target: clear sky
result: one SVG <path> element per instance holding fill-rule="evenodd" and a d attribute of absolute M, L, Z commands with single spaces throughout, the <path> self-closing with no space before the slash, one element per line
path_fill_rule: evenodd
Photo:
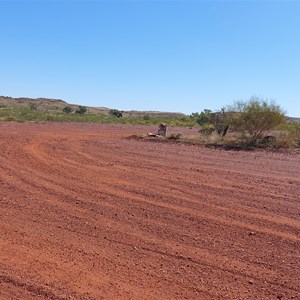
<path fill-rule="evenodd" d="M 14 96 L 59 98 L 71 103 L 93 106 L 102 106 L 121 109 L 176 111 L 189 114 L 206 108 L 216 110 L 237 100 L 247 100 L 253 95 L 275 100 L 291 116 L 300 117 L 300 1 L 124 1 L 6 1 L 0 0 L 0 95 Z"/>

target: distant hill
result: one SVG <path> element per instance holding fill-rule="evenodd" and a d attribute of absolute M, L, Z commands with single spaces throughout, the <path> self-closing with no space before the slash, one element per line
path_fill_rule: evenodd
<path fill-rule="evenodd" d="M 35 105 L 37 110 L 51 113 L 52 112 L 54 113 L 58 111 L 62 111 L 63 108 L 67 106 L 71 106 L 75 111 L 77 109 L 79 105 L 74 104 L 70 104 L 65 101 L 60 99 L 38 98 L 25 98 L 27 97 L 16 98 L 4 96 L 0 96 L 0 106 L 3 107 L 22 106 L 26 107 L 33 105 Z M 91 107 L 87 107 L 89 112 L 92 113 L 107 113 L 108 109 L 103 109 Z"/>
<path fill-rule="evenodd" d="M 65 106 L 71 106 L 74 112 L 78 108 L 79 104 L 70 104 L 65 101 L 61 99 L 39 98 L 28 98 L 24 97 L 16 98 L 5 96 L 0 96 L 0 109 L 6 107 L 29 107 L 33 105 L 37 111 L 49 113 L 54 113 L 61 112 Z M 174 112 L 147 111 L 141 111 L 132 110 L 128 111 L 122 111 L 124 117 L 136 117 L 167 118 L 176 118 L 185 117 L 186 115 L 182 113 Z M 109 113 L 112 108 L 102 107 L 96 107 L 86 106 L 88 113 L 95 114 L 100 114 L 109 115 Z M 287 121 L 291 123 L 300 123 L 300 118 L 291 117 L 287 117 Z"/>
<path fill-rule="evenodd" d="M 287 117 L 287 121 L 291 123 L 300 123 L 300 118 L 291 117 Z"/>
<path fill-rule="evenodd" d="M 15 98 L 6 96 L 0 96 L 0 105 L 4 106 L 3 105 L 7 106 L 12 105 L 19 105 L 26 106 L 31 104 L 34 103 L 38 105 L 51 105 L 55 104 L 59 106 L 68 105 L 68 103 L 60 99 L 37 98 L 36 99 L 23 97 L 19 98 Z"/>
<path fill-rule="evenodd" d="M 79 104 L 70 104 L 65 101 L 61 99 L 37 98 L 25 98 L 27 97 L 16 98 L 5 96 L 0 96 L 0 108 L 3 107 L 24 106 L 24 107 L 28 106 L 35 105 L 38 111 L 43 111 L 51 113 L 51 112 L 56 113 L 54 112 L 60 111 L 67 106 L 71 106 L 75 110 L 78 108 Z M 147 116 L 152 117 L 183 117 L 187 115 L 181 113 L 166 112 L 152 111 L 138 111 L 132 110 L 130 111 L 124 111 L 122 116 L 143 117 Z M 100 113 L 108 115 L 111 109 L 106 107 L 94 107 L 86 106 L 89 113 Z"/>
<path fill-rule="evenodd" d="M 148 116 L 151 117 L 182 117 L 186 116 L 186 115 L 182 113 L 173 112 L 169 112 L 151 111 L 138 111 L 133 110 L 129 111 L 124 111 L 124 116 L 142 117 Z"/>

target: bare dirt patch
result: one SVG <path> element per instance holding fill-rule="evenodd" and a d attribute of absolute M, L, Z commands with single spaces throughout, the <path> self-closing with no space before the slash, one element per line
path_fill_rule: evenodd
<path fill-rule="evenodd" d="M 0 210 L 0 299 L 216 299 L 300 299 L 300 156 L 296 154 L 213 150 L 197 146 L 173 143 L 155 143 L 125 138 L 131 135 L 144 133 L 156 129 L 136 126 L 71 124 L 2 124 L 0 126 L 0 185 L 1 189 Z"/>

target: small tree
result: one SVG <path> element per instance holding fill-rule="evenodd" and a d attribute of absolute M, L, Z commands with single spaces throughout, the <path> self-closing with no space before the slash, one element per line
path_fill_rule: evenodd
<path fill-rule="evenodd" d="M 86 113 L 87 112 L 87 108 L 84 106 L 79 106 L 79 107 L 76 111 L 77 114 L 82 114 L 82 115 Z"/>
<path fill-rule="evenodd" d="M 228 122 L 227 113 L 224 108 L 220 108 L 222 109 L 218 112 L 212 112 L 212 111 L 208 109 L 204 109 L 200 114 L 198 113 L 193 113 L 190 117 L 196 120 L 196 121 L 200 126 L 200 132 L 207 136 L 211 134 L 214 130 L 215 131 L 223 138 L 226 134 L 228 130 L 229 126 Z"/>
<path fill-rule="evenodd" d="M 233 106 L 228 108 L 230 112 L 230 122 L 235 129 L 244 133 L 249 134 L 251 139 L 250 142 L 254 145 L 266 135 L 269 131 L 273 129 L 279 125 L 284 123 L 285 119 L 285 114 L 283 110 L 273 101 L 269 102 L 265 100 L 258 97 L 253 97 L 248 101 L 240 101 L 236 102 Z"/>
<path fill-rule="evenodd" d="M 212 112 L 212 111 L 208 109 L 204 109 L 200 114 L 198 113 L 192 113 L 190 117 L 196 120 L 197 123 L 201 126 L 207 123 L 210 123 Z"/>
<path fill-rule="evenodd" d="M 71 106 L 67 106 L 63 108 L 63 112 L 67 114 L 71 113 L 73 110 Z"/>
<path fill-rule="evenodd" d="M 114 116 L 118 118 L 123 117 L 123 112 L 116 109 L 113 109 L 109 111 L 110 115 Z"/>
<path fill-rule="evenodd" d="M 214 126 L 214 127 L 217 132 L 222 138 L 226 135 L 229 128 L 229 122 L 228 115 L 224 107 L 218 112 L 214 113 L 211 114 L 211 118 L 210 121 Z"/>

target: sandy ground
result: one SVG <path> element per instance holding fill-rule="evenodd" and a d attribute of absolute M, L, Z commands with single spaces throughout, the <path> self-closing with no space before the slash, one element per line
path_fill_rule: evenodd
<path fill-rule="evenodd" d="M 272 299 L 300 299 L 300 154 L 214 150 L 194 145 L 159 143 L 126 138 L 133 134 L 141 134 L 156 128 L 137 126 L 66 124 L 26 124 L 0 123 L 0 130 L 0 299 L 59 299 Z M 193 133 L 192 129 L 182 129 L 182 133 Z"/>

